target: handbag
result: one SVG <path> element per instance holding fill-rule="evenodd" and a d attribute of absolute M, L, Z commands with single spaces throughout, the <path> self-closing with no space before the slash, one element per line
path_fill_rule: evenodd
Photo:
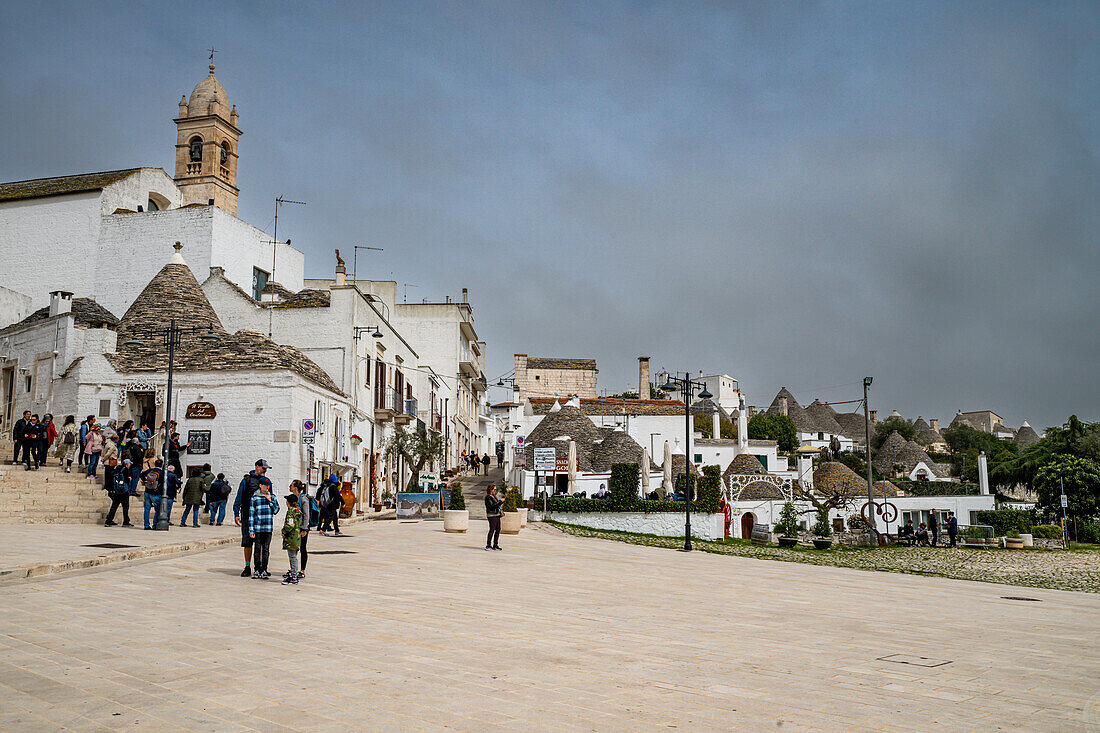
<path fill-rule="evenodd" d="M 112 458 L 107 461 L 107 465 L 111 467 L 115 467 L 118 465 L 118 461 L 116 458 Z"/>
<path fill-rule="evenodd" d="M 75 444 L 76 440 L 75 434 L 70 432 L 65 435 L 63 442 L 67 445 L 71 445 Z"/>

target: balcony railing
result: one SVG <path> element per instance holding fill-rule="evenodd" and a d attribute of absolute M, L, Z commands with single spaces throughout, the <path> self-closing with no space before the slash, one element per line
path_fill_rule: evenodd
<path fill-rule="evenodd" d="M 395 413 L 402 413 L 404 408 L 401 396 L 394 388 L 383 388 L 380 392 L 376 394 L 375 408 L 379 410 L 388 410 Z"/>
<path fill-rule="evenodd" d="M 414 417 L 417 417 L 417 400 L 414 398 L 408 398 L 404 400 L 404 414 Z"/>

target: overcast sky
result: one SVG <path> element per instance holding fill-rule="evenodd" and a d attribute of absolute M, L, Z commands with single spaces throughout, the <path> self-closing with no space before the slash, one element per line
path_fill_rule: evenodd
<path fill-rule="evenodd" d="M 784 384 L 802 401 L 856 399 L 862 375 L 875 375 L 871 407 L 949 420 L 956 410 L 994 409 L 1010 424 L 1059 425 L 1070 412 L 1100 420 L 1098 278 L 1100 274 L 1100 6 L 1096 3 L 522 3 L 195 4 L 5 3 L 0 11 L 1 180 L 9 180 L 147 165 L 173 170 L 176 102 L 206 75 L 207 46 L 217 47 L 217 74 L 240 113 L 240 217 L 270 231 L 275 195 L 309 202 L 281 211 L 279 233 L 307 253 L 307 276 L 331 276 L 336 247 L 349 259 L 353 243 L 386 248 L 360 257 L 359 275 L 407 283 L 410 302 L 470 290 L 478 332 L 488 343 L 490 380 L 511 369 L 513 353 L 597 358 L 601 387 L 617 392 L 636 383 L 637 355 L 652 355 L 654 369 L 724 372 L 739 379 L 752 404 L 766 404 Z"/>

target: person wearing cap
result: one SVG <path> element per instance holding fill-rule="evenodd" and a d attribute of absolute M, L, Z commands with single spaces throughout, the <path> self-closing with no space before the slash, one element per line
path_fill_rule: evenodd
<path fill-rule="evenodd" d="M 240 577 L 248 577 L 252 576 L 253 539 L 250 535 L 249 526 L 249 514 L 251 506 L 251 499 L 258 490 L 260 479 L 264 477 L 270 466 L 265 459 L 256 460 L 255 468 L 242 479 L 238 488 L 233 507 L 236 524 L 242 528 L 242 545 L 245 562 L 245 566 Z"/>
<path fill-rule="evenodd" d="M 321 513 L 319 530 L 321 535 L 326 536 L 330 525 L 334 531 L 334 536 L 342 536 L 339 526 L 339 516 L 340 508 L 343 504 L 343 499 L 340 493 L 339 479 L 335 473 L 331 473 L 326 481 L 318 491 L 318 497 Z"/>
<path fill-rule="evenodd" d="M 293 490 L 283 497 L 287 505 L 287 511 L 281 532 L 283 549 L 287 551 L 289 563 L 289 569 L 283 580 L 282 585 L 293 585 L 299 582 L 298 552 L 302 542 L 305 532 L 302 527 L 302 512 L 299 506 L 299 495 Z"/>
<path fill-rule="evenodd" d="M 132 527 L 128 513 L 130 493 L 130 486 L 129 475 L 131 467 L 131 461 L 128 457 L 122 460 L 122 466 L 116 469 L 113 476 L 114 484 L 109 492 L 112 503 L 105 521 L 104 526 L 113 526 L 117 524 L 114 520 L 117 509 L 121 506 L 122 510 L 124 527 Z"/>
<path fill-rule="evenodd" d="M 268 570 L 270 546 L 273 530 L 273 517 L 279 513 L 279 503 L 272 495 L 272 485 L 270 480 L 264 476 L 258 479 L 257 492 L 251 497 L 248 518 L 248 531 L 253 544 L 253 572 L 251 577 L 255 579 L 266 579 L 270 577 Z"/>

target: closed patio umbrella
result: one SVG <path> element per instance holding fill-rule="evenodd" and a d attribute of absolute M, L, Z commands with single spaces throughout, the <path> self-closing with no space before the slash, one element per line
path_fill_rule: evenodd
<path fill-rule="evenodd" d="M 568 474 L 569 494 L 571 495 L 577 491 L 577 478 L 576 465 L 577 461 L 576 444 L 575 440 L 570 440 L 568 446 L 568 461 L 567 468 Z"/>
<path fill-rule="evenodd" d="M 650 492 L 650 459 L 648 449 L 643 447 L 642 457 L 640 469 L 640 484 L 643 497 L 647 497 Z"/>
<path fill-rule="evenodd" d="M 672 491 L 672 452 L 670 442 L 666 440 L 664 444 L 663 473 L 663 490 L 666 495 Z"/>

